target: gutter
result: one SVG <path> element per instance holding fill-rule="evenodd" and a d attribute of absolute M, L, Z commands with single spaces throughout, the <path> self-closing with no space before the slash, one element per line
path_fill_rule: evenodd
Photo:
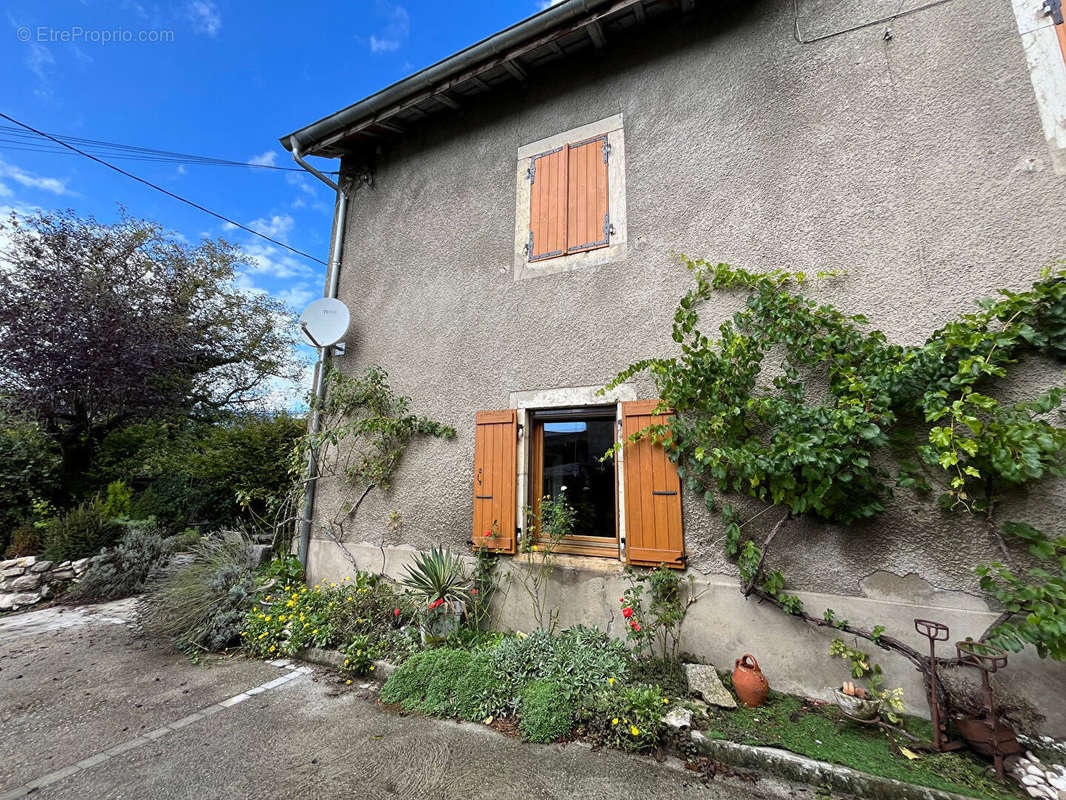
<path fill-rule="evenodd" d="M 336 202 L 325 297 L 337 298 L 347 216 L 348 191 L 307 162 L 301 155 L 301 144 L 295 136 L 289 136 L 293 158 L 300 166 L 333 189 L 337 197 Z M 298 558 L 306 571 L 318 475 L 317 453 L 313 448 L 308 456 L 303 507 L 300 519 L 298 547 Z M 324 377 L 325 369 L 332 347 L 318 349 L 318 361 L 316 365 L 313 391 L 312 412 L 309 431 L 313 436 L 321 431 L 321 418 L 320 409 L 325 398 L 326 388 Z"/>
<path fill-rule="evenodd" d="M 428 90 L 476 64 L 499 56 L 509 50 L 551 29 L 593 12 L 597 8 L 609 5 L 617 0 L 564 0 L 543 11 L 462 50 L 346 108 L 281 138 L 281 144 L 295 155 L 298 141 L 303 143 L 306 152 L 315 148 L 324 140 L 338 131 L 379 115 L 396 104 Z"/>

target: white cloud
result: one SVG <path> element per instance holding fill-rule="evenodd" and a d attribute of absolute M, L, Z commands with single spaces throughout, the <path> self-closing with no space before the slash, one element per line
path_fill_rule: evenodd
<path fill-rule="evenodd" d="M 177 171 L 179 175 L 183 175 L 187 174 L 187 170 L 185 166 L 183 165 L 178 165 L 177 170 Z"/>
<path fill-rule="evenodd" d="M 12 193 L 11 189 L 4 184 L 0 182 L 0 197 L 11 197 L 13 193 Z"/>
<path fill-rule="evenodd" d="M 410 17 L 405 7 L 382 1 L 379 5 L 379 14 L 385 16 L 387 20 L 379 35 L 370 35 L 369 40 L 369 48 L 372 53 L 392 52 L 398 50 L 407 39 L 410 29 Z"/>
<path fill-rule="evenodd" d="M 277 292 L 275 296 L 294 309 L 299 313 L 316 295 L 308 283 L 300 283 Z"/>
<path fill-rule="evenodd" d="M 252 157 L 248 160 L 248 164 L 260 166 L 276 166 L 277 152 L 273 150 L 268 150 L 261 154 Z"/>
<path fill-rule="evenodd" d="M 284 239 L 293 228 L 295 222 L 294 218 L 288 215 L 274 215 L 268 218 L 259 218 L 254 220 L 249 223 L 250 227 L 268 236 L 279 239 Z"/>
<path fill-rule="evenodd" d="M 193 0 L 187 6 L 186 11 L 195 31 L 213 37 L 217 36 L 222 26 L 222 18 L 217 6 L 210 0 Z"/>
<path fill-rule="evenodd" d="M 0 160 L 0 177 L 6 177 L 27 188 L 38 189 L 58 195 L 72 195 L 76 194 L 67 188 L 65 180 L 56 178 L 37 175 Z"/>
<path fill-rule="evenodd" d="M 242 249 L 249 260 L 249 273 L 267 275 L 283 279 L 307 276 L 313 272 L 304 259 L 284 251 L 279 248 L 261 240 L 255 240 L 242 245 Z"/>
<path fill-rule="evenodd" d="M 371 53 L 392 52 L 400 48 L 400 41 L 393 39 L 381 39 L 371 34 L 369 42 Z"/>

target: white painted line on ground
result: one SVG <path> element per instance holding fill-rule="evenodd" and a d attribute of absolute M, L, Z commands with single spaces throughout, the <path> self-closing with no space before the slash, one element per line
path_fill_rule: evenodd
<path fill-rule="evenodd" d="M 267 663 L 289 671 L 286 674 L 170 723 L 162 727 L 88 757 L 74 764 L 36 778 L 19 787 L 0 793 L 0 800 L 15 800 L 22 798 L 39 789 L 64 779 L 84 769 L 90 769 L 120 754 L 149 743 L 244 701 L 253 696 L 284 685 L 297 678 L 310 673 L 311 669 L 307 667 L 297 667 L 287 660 L 283 659 Z"/>

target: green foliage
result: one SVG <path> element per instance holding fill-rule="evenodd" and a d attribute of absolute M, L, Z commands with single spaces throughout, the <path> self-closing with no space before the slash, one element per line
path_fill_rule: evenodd
<path fill-rule="evenodd" d="M 475 553 L 475 565 L 471 580 L 471 590 L 467 608 L 468 624 L 476 631 L 491 629 L 493 614 L 493 601 L 499 589 L 497 570 L 499 563 L 499 557 L 485 548 L 479 548 Z"/>
<path fill-rule="evenodd" d="M 585 733 L 596 743 L 631 751 L 645 750 L 655 747 L 659 742 L 663 726 L 661 719 L 668 709 L 669 701 L 658 686 L 616 686 L 603 689 L 591 696 L 583 706 L 579 716 Z"/>
<path fill-rule="evenodd" d="M 456 708 L 454 700 L 455 691 L 470 662 L 471 657 L 469 651 L 440 648 L 416 653 L 399 667 L 386 681 L 380 695 L 382 702 L 391 704 L 398 703 L 406 710 L 451 716 Z"/>
<path fill-rule="evenodd" d="M 520 556 L 525 566 L 509 570 L 509 576 L 520 585 L 530 601 L 533 620 L 538 629 L 549 634 L 554 633 L 558 623 L 558 608 L 547 608 L 547 592 L 551 576 L 554 571 L 559 543 L 573 532 L 577 511 L 567 502 L 565 492 L 556 497 L 546 495 L 541 498 L 538 509 L 527 507 L 525 511 L 529 535 L 520 542 Z"/>
<path fill-rule="evenodd" d="M 463 562 L 457 555 L 443 548 L 434 548 L 427 553 L 421 552 L 415 556 L 413 564 L 406 567 L 406 577 L 400 582 L 417 597 L 419 602 L 429 606 L 439 601 L 443 603 L 464 602 L 469 598 L 470 587 Z"/>
<path fill-rule="evenodd" d="M 150 526 L 131 522 L 115 547 L 106 550 L 98 557 L 91 561 L 85 572 L 63 597 L 65 603 L 103 602 L 130 596 L 142 592 L 153 570 L 164 564 L 169 557 L 169 551 L 160 531 Z"/>
<path fill-rule="evenodd" d="M 246 616 L 255 601 L 259 588 L 257 577 L 258 558 L 252 549 L 253 542 L 246 531 L 239 529 L 226 529 L 204 537 L 194 548 L 192 563 L 171 566 L 158 582 L 153 582 L 138 615 L 140 624 L 147 633 L 168 639 L 179 649 L 191 653 L 223 650 L 238 643 Z"/>
<path fill-rule="evenodd" d="M 108 484 L 103 502 L 104 513 L 111 518 L 126 518 L 130 516 L 133 493 L 124 481 L 118 480 Z"/>
<path fill-rule="evenodd" d="M 364 676 L 370 673 L 374 668 L 372 661 L 369 635 L 358 635 L 353 638 L 343 652 L 344 660 L 339 670 L 341 674 L 347 677 L 354 676 Z"/>
<path fill-rule="evenodd" d="M 895 485 L 926 491 L 938 490 L 942 507 L 992 516 L 1003 489 L 1066 473 L 1066 429 L 1047 418 L 1066 398 L 1060 386 L 1020 403 L 1002 404 L 987 391 L 1028 353 L 1066 359 L 1066 267 L 1048 268 L 1027 292 L 1000 291 L 998 297 L 979 302 L 979 311 L 954 319 L 918 346 L 893 345 L 861 315 L 850 315 L 787 290 L 790 284 L 800 285 L 806 277 L 779 271 L 761 274 L 684 258 L 697 284 L 683 296 L 674 315 L 673 336 L 681 355 L 636 362 L 605 386 L 608 390 L 644 371 L 653 378 L 663 405 L 677 411 L 668 437 L 664 426 L 651 426 L 635 435 L 661 440 L 688 489 L 702 491 L 709 507 L 714 505 L 714 491 L 746 495 L 780 507 L 790 515 L 807 515 L 846 526 L 881 513 Z M 1065 603 L 1054 580 L 1039 571 L 1020 583 L 993 565 L 984 577 L 1010 596 L 1018 609 L 1031 602 L 1046 623 L 999 630 L 1004 641 L 1041 641 L 1040 652 L 1062 658 L 1059 615 Z M 762 581 L 762 590 L 794 614 L 803 608 L 796 597 L 785 593 L 785 579 L 778 571 L 761 572 L 762 550 L 752 541 L 742 542 L 741 521 L 731 505 L 722 510 L 727 554 L 737 559 L 744 583 Z M 717 339 L 699 330 L 698 306 L 716 290 L 741 289 L 746 295 L 744 307 L 719 326 Z M 763 371 L 769 357 L 782 359 L 773 378 Z M 908 452 L 895 475 L 888 470 L 893 459 Z"/>
<path fill-rule="evenodd" d="M 620 599 L 624 621 L 627 627 L 627 640 L 634 644 L 637 653 L 646 653 L 651 658 L 658 656 L 667 660 L 677 661 L 679 657 L 681 627 L 689 605 L 689 595 L 682 591 L 682 576 L 676 571 L 663 565 L 653 570 L 635 570 L 631 567 L 626 570 L 627 579 L 630 583 Z"/>
<path fill-rule="evenodd" d="M 218 527 L 256 521 L 264 529 L 276 503 L 276 498 L 288 489 L 290 458 L 304 430 L 304 420 L 283 413 L 274 415 L 242 414 L 211 422 L 147 422 L 120 429 L 104 439 L 92 468 L 92 477 L 99 485 L 120 479 L 131 481 L 138 489 L 133 496 L 130 514 L 137 518 L 155 517 L 167 530 L 178 531 L 191 523 L 207 522 Z"/>
<path fill-rule="evenodd" d="M 52 440 L 44 434 L 36 424 L 8 411 L 0 403 L 0 553 L 9 546 L 8 534 L 28 519 L 33 501 L 39 498 L 54 499 L 59 492 L 60 456 Z"/>
<path fill-rule="evenodd" d="M 31 523 L 27 523 L 15 528 L 12 533 L 4 554 L 7 558 L 11 558 L 34 555 L 40 552 L 43 546 L 42 539 L 42 531 Z"/>
<path fill-rule="evenodd" d="M 104 503 L 97 499 L 82 503 L 50 522 L 43 532 L 43 554 L 46 559 L 57 562 L 78 559 L 92 555 L 116 542 L 123 532 L 123 526 L 110 516 Z"/>
<path fill-rule="evenodd" d="M 371 573 L 359 572 L 354 578 L 307 588 L 302 582 L 288 583 L 272 578 L 265 584 L 262 599 L 248 612 L 241 635 L 248 651 L 253 655 L 265 657 L 291 656 L 308 647 L 346 648 L 360 637 L 366 637 L 368 658 L 378 658 L 387 654 L 387 634 L 409 624 L 414 616 L 414 610 L 406 599 L 397 593 L 390 582 Z"/>
<path fill-rule="evenodd" d="M 1015 791 L 991 775 L 986 761 L 965 751 L 946 753 L 924 753 L 916 760 L 902 759 L 893 743 L 881 728 L 841 721 L 835 705 L 815 704 L 802 698 L 771 691 L 768 701 L 757 709 L 738 708 L 734 710 L 712 709 L 709 727 L 704 733 L 708 738 L 726 739 L 748 745 L 778 747 L 822 761 L 846 766 L 870 774 L 950 792 L 992 800 L 1006 800 L 1019 797 Z M 906 716 L 902 725 L 909 733 L 924 741 L 931 740 L 931 727 L 928 721 Z M 897 740 L 900 746 L 913 747 L 907 740 Z"/>
<path fill-rule="evenodd" d="M 519 707 L 520 715 L 519 730 L 527 741 L 546 743 L 554 741 L 569 734 L 573 726 L 574 713 L 563 686 L 556 681 L 548 680 L 537 680 L 530 682 L 523 687 L 519 697 Z"/>
<path fill-rule="evenodd" d="M 881 711 L 889 721 L 899 724 L 903 710 L 903 692 L 901 688 L 885 689 L 881 666 L 872 661 L 867 653 L 849 648 L 839 636 L 830 643 L 829 654 L 839 657 L 849 662 L 851 676 L 858 679 L 864 679 L 868 682 L 871 692 L 881 703 Z"/>
<path fill-rule="evenodd" d="M 275 558 L 261 568 L 261 573 L 264 579 L 274 581 L 282 585 L 298 585 L 304 583 L 304 568 L 296 555 L 289 555 Z"/>
<path fill-rule="evenodd" d="M 1011 617 L 991 629 L 988 638 L 989 643 L 1019 653 L 1027 643 L 1032 644 L 1041 656 L 1066 661 L 1066 536 L 1052 538 L 1031 526 L 1020 523 L 1006 523 L 1002 531 L 1009 536 L 1026 543 L 1030 555 L 1040 566 L 1027 570 L 1026 577 L 1019 576 L 1014 570 L 998 562 L 976 568 L 983 589 L 993 595 Z"/>

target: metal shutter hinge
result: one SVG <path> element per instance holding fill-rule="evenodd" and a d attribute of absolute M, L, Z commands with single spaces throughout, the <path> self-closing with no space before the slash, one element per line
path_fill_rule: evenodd
<path fill-rule="evenodd" d="M 534 232 L 530 231 L 529 236 L 529 241 L 525 246 L 526 254 L 528 258 L 532 258 L 534 252 L 533 247 L 533 233 Z"/>
<path fill-rule="evenodd" d="M 531 164 L 526 173 L 527 178 L 532 185 L 535 181 L 535 159 L 531 160 Z"/>
<path fill-rule="evenodd" d="M 1064 14 L 1061 0 L 1043 0 L 1042 10 L 1045 16 L 1052 16 L 1055 25 L 1064 24 Z"/>
<path fill-rule="evenodd" d="M 605 213 L 603 227 L 603 237 L 605 242 L 609 240 L 610 236 L 615 233 L 614 226 L 610 223 L 609 212 Z"/>
<path fill-rule="evenodd" d="M 609 155 L 611 151 L 611 146 L 608 140 L 604 139 L 602 143 L 603 163 L 608 163 Z"/>

